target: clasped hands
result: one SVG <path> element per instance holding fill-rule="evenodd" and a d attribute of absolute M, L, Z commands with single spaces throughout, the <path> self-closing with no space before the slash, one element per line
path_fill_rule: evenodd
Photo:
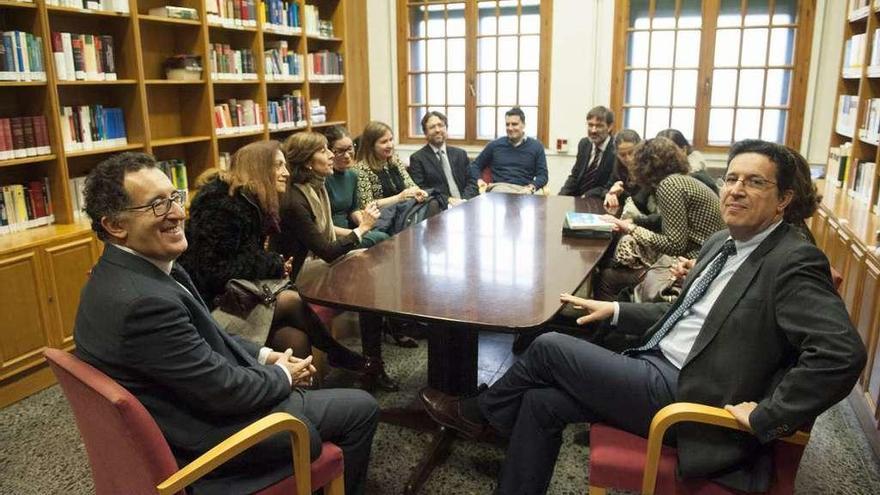
<path fill-rule="evenodd" d="M 266 357 L 266 365 L 282 364 L 290 373 L 293 386 L 310 386 L 317 371 L 312 363 L 313 357 L 310 355 L 305 358 L 297 358 L 292 355 L 292 349 L 288 348 L 285 352 L 281 353 L 273 351 Z"/>
<path fill-rule="evenodd" d="M 423 190 L 418 187 L 411 187 L 401 191 L 398 195 L 400 201 L 404 201 L 410 199 L 414 199 L 418 202 L 423 202 L 427 198 L 428 194 Z"/>

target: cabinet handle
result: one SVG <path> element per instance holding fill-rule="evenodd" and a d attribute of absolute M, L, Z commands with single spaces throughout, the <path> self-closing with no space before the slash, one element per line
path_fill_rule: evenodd
<path fill-rule="evenodd" d="M 49 303 L 53 303 L 54 301 L 54 297 L 50 295 L 49 297 L 48 295 L 48 301 Z"/>

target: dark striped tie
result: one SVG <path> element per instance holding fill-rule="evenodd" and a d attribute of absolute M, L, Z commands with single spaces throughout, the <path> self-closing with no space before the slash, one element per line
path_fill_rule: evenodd
<path fill-rule="evenodd" d="M 598 174 L 598 166 L 603 150 L 596 146 L 596 151 L 593 158 L 587 168 L 582 177 L 580 191 L 581 195 L 585 194 L 591 188 L 595 187 L 594 183 Z"/>

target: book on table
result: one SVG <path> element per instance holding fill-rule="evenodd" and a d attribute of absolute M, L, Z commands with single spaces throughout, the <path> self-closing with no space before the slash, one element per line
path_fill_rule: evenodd
<path fill-rule="evenodd" d="M 613 224 L 602 220 L 599 214 L 576 212 L 567 212 L 563 226 L 563 235 L 566 236 L 590 238 L 611 238 L 613 229 Z"/>

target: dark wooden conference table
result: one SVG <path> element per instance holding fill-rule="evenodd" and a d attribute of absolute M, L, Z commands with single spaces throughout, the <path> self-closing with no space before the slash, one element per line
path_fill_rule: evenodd
<path fill-rule="evenodd" d="M 589 275 L 609 245 L 609 241 L 563 237 L 561 233 L 566 211 L 603 212 L 601 201 L 559 196 L 540 196 L 492 193 L 482 195 L 413 226 L 388 240 L 336 262 L 327 269 L 303 272 L 297 280 L 297 289 L 308 302 L 349 310 L 374 312 L 428 323 L 428 385 L 453 395 L 471 394 L 477 390 L 478 331 L 525 332 L 544 326 L 562 307 L 558 296 L 563 292 L 573 292 Z M 415 492 L 429 472 L 437 455 L 448 445 L 450 434 L 443 431 L 406 489 Z"/>

